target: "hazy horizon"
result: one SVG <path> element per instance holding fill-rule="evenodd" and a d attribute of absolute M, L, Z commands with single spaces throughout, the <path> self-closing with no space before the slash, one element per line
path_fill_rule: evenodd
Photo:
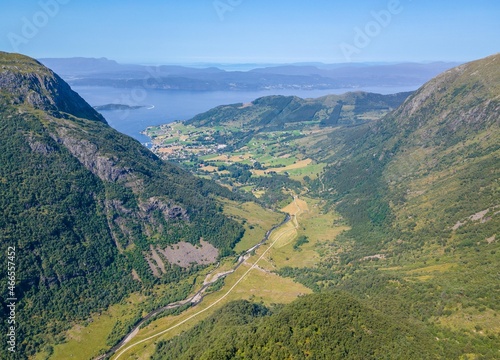
<path fill-rule="evenodd" d="M 448 63 L 452 64 L 457 63 L 464 63 L 469 61 L 443 61 L 439 60 L 427 61 L 385 61 L 387 62 L 380 61 L 376 62 L 370 61 L 339 62 L 329 63 L 313 61 L 309 62 L 223 62 L 163 62 L 147 61 L 127 62 L 119 61 L 115 59 L 104 56 L 91 57 L 83 56 L 70 56 L 66 57 L 38 57 L 37 60 L 52 59 L 104 59 L 115 62 L 121 65 L 159 66 L 179 66 L 197 68 L 219 67 L 222 68 L 234 68 L 232 67 L 253 69 L 257 67 L 295 66 L 353 66 L 357 65 L 366 66 L 379 66 L 405 64 L 421 64 L 444 63 Z M 476 61 L 480 59 L 472 59 Z"/>
<path fill-rule="evenodd" d="M 493 0 L 432 2 L 406 0 L 364 1 L 337 4 L 331 1 L 319 0 L 310 3 L 231 0 L 196 0 L 188 3 L 161 1 L 154 1 L 147 4 L 137 1 L 88 1 L 84 3 L 70 0 L 40 0 L 23 2 L 4 0 L 0 17 L 0 51 L 19 52 L 36 58 L 103 57 L 127 64 L 245 64 L 348 63 L 455 62 L 466 62 L 497 53 L 500 48 L 499 32 L 500 4 Z"/>

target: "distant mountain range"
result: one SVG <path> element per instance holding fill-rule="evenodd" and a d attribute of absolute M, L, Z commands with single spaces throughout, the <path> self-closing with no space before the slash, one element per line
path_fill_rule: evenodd
<path fill-rule="evenodd" d="M 303 64 L 281 65 L 256 68 L 249 71 L 228 71 L 215 67 L 197 68 L 173 65 L 151 66 L 123 64 L 104 58 L 47 58 L 39 60 L 45 65 L 54 70 L 73 86 L 110 86 L 120 88 L 131 88 L 138 87 L 150 89 L 207 91 L 241 90 L 246 91 L 277 89 L 298 89 L 302 90 L 350 88 L 354 89 L 373 86 L 419 86 L 440 73 L 459 64 L 456 63 L 435 62 L 426 64 L 416 63 L 386 64 L 348 64 Z"/>

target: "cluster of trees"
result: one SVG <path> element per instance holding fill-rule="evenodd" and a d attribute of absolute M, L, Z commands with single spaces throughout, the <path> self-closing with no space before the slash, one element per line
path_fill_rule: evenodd
<path fill-rule="evenodd" d="M 253 167 L 247 164 L 236 163 L 229 165 L 222 165 L 218 166 L 218 171 L 228 171 L 228 173 L 214 176 L 214 179 L 232 185 L 236 182 L 245 186 L 251 185 L 255 189 L 264 190 L 264 193 L 257 201 L 266 206 L 272 208 L 280 208 L 284 204 L 293 200 L 290 194 L 290 189 L 298 193 L 302 187 L 300 182 L 292 179 L 286 175 L 279 174 L 275 172 L 269 172 L 268 176 L 252 176 L 251 169 L 262 169 L 262 165 L 256 162 Z M 245 198 L 243 194 L 240 198 Z M 252 196 L 251 200 L 255 200 Z"/>
<path fill-rule="evenodd" d="M 420 327 L 411 325 L 406 319 L 384 316 L 344 292 L 333 292 L 302 297 L 288 305 L 271 309 L 244 301 L 230 303 L 192 329 L 169 341 L 161 341 L 157 346 L 157 351 L 152 359 L 285 359 L 289 358 L 302 359 L 310 358 L 315 359 L 424 359 L 439 358 L 441 354 L 432 335 Z"/>

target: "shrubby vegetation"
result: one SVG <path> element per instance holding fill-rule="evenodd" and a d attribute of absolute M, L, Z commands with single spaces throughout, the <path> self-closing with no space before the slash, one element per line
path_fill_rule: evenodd
<path fill-rule="evenodd" d="M 298 237 L 293 247 L 294 250 L 299 251 L 301 246 L 307 243 L 309 243 L 307 236 L 303 235 L 302 235 Z"/>

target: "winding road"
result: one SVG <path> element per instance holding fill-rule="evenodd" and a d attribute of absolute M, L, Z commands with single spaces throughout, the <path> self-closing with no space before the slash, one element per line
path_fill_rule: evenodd
<path fill-rule="evenodd" d="M 252 252 L 264 244 L 269 238 L 273 231 L 289 222 L 292 218 L 287 214 L 284 220 L 279 224 L 274 226 L 267 231 L 263 239 L 256 245 L 244 252 L 239 258 L 235 266 L 229 271 L 219 274 L 209 281 L 205 281 L 201 289 L 193 295 L 181 301 L 171 303 L 153 311 L 148 314 L 135 324 L 133 329 L 116 345 L 105 354 L 98 357 L 95 360 L 109 359 L 132 340 L 138 333 L 141 326 L 148 320 L 164 311 L 177 308 L 191 302 L 193 306 L 198 304 L 203 300 L 205 291 L 210 285 L 234 272 L 248 259 Z M 125 348 L 118 353 L 114 359 L 118 359 L 126 352 L 132 348 L 140 344 L 162 335 L 183 324 L 216 305 L 228 296 L 233 290 L 246 276 L 250 271 L 256 267 L 258 263 L 282 236 L 288 233 L 286 231 L 276 238 L 270 246 L 240 278 L 236 282 L 223 296 L 206 308 L 195 313 L 184 320 L 173 326 L 156 334 L 131 345 Z M 211 275 L 212 271 L 207 277 Z"/>

